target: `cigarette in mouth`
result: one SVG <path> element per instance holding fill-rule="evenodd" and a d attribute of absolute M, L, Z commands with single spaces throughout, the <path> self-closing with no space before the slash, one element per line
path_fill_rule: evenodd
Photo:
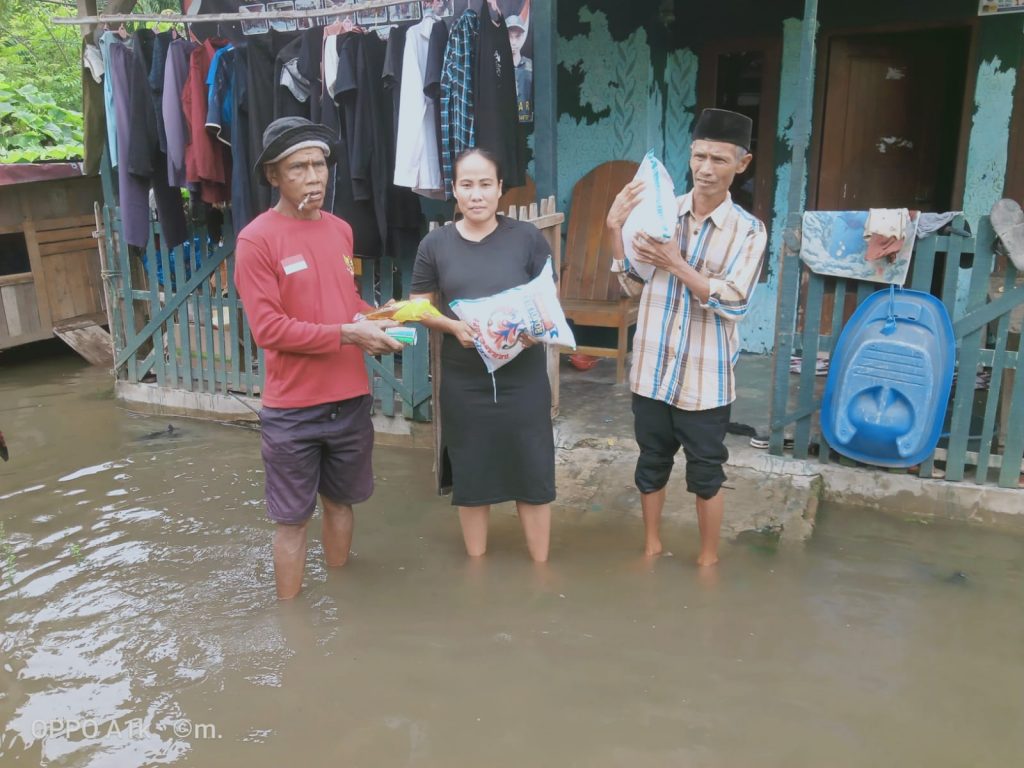
<path fill-rule="evenodd" d="M 298 206 L 298 211 L 303 211 L 306 205 L 307 205 L 312 194 L 310 193 L 305 196 Z"/>

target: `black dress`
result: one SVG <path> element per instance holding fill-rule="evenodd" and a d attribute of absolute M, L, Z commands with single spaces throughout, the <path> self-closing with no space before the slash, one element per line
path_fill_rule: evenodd
<path fill-rule="evenodd" d="M 550 503 L 555 497 L 554 452 L 550 392 L 544 347 L 538 344 L 526 350 L 494 373 L 493 380 L 476 350 L 463 348 L 454 336 L 445 333 L 441 352 L 440 417 L 442 436 L 440 461 L 450 463 L 453 506 L 481 506 L 513 500 L 534 504 Z M 449 317 L 456 318 L 448 304 L 455 299 L 480 299 L 525 283 L 537 276 L 550 256 L 550 247 L 535 226 L 499 216 L 497 229 L 478 243 L 463 238 L 452 223 L 431 232 L 420 244 L 413 273 L 412 293 L 437 293 L 438 307 Z"/>

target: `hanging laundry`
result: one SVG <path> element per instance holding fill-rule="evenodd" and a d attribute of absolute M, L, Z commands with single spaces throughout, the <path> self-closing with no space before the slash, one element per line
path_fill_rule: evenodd
<path fill-rule="evenodd" d="M 323 87 L 322 63 L 324 28 L 317 26 L 302 32 L 302 42 L 297 64 L 299 74 L 310 82 L 310 97 L 308 118 L 315 123 L 321 123 L 321 101 L 320 97 Z"/>
<path fill-rule="evenodd" d="M 396 146 L 398 139 L 398 127 L 405 51 L 409 26 L 397 26 L 392 28 L 388 36 L 387 41 L 383 74 L 383 86 L 392 106 L 391 124 L 393 129 L 392 138 L 392 144 Z"/>
<path fill-rule="evenodd" d="M 230 44 L 216 52 L 210 66 L 206 81 L 208 91 L 207 98 L 207 110 L 205 128 L 222 144 L 230 147 L 232 143 L 232 110 L 233 94 L 232 73 L 234 68 L 235 46 Z"/>
<path fill-rule="evenodd" d="M 82 105 L 84 128 L 84 151 L 83 174 L 88 175 L 97 175 L 100 170 L 103 148 L 106 142 L 107 132 L 104 103 L 104 88 L 103 84 L 104 67 L 102 55 L 98 47 L 87 43 L 83 40 L 83 64 L 81 76 L 82 92 Z"/>
<path fill-rule="evenodd" d="M 129 150 L 132 131 L 143 129 L 142 125 L 134 125 L 131 112 L 131 90 L 134 71 L 133 48 L 136 40 L 122 41 L 119 36 L 105 43 L 108 59 L 105 65 L 105 77 L 109 79 L 112 99 L 108 119 L 116 120 L 116 134 L 113 146 L 120 148 L 121 160 L 117 166 L 119 199 L 122 224 L 125 242 L 131 246 L 143 248 L 148 244 L 150 231 L 149 177 L 129 172 Z M 169 211 L 167 216 L 169 240 L 175 240 L 178 221 Z M 176 204 L 180 214 L 180 228 L 184 230 L 184 217 L 179 193 Z M 150 104 L 147 96 L 142 103 Z M 169 202 L 174 202 L 168 194 Z"/>
<path fill-rule="evenodd" d="M 214 57 L 219 49 L 227 45 L 227 40 L 210 38 L 192 52 L 188 77 L 182 93 L 182 104 L 190 135 L 185 150 L 187 182 L 199 185 L 201 201 L 211 204 L 224 203 L 230 199 L 229 181 L 230 168 L 221 145 L 206 129 L 208 109 L 208 90 L 206 81 Z"/>
<path fill-rule="evenodd" d="M 168 31 L 159 33 L 155 36 L 153 55 L 149 72 L 148 79 L 153 101 L 157 130 L 157 136 L 160 150 L 166 154 L 167 145 L 162 97 L 165 79 L 165 71 L 169 47 L 173 40 L 172 33 Z"/>
<path fill-rule="evenodd" d="M 491 9 L 489 21 L 486 17 L 480 24 L 472 78 L 474 113 L 474 146 L 490 151 L 497 157 L 503 172 L 505 189 L 521 186 L 525 183 L 525 146 L 520 149 L 518 103 L 513 55 L 505 19 Z"/>
<path fill-rule="evenodd" d="M 283 47 L 275 58 L 274 95 L 274 119 L 287 116 L 309 117 L 310 109 L 309 105 L 312 84 L 299 70 L 298 61 L 302 40 L 298 36 Z"/>
<path fill-rule="evenodd" d="M 118 191 L 121 217 L 125 240 L 130 245 L 144 248 L 149 241 L 149 220 L 148 187 L 144 180 L 128 172 L 127 151 L 131 126 L 129 84 L 131 65 L 131 47 L 117 40 L 109 45 L 110 62 L 106 69 L 107 76 L 111 78 L 117 130 L 116 145 L 122 152 L 123 156 L 118 166 Z"/>
<path fill-rule="evenodd" d="M 324 41 L 323 58 L 323 84 L 326 91 L 332 99 L 336 96 L 336 82 L 337 78 L 339 61 L 338 44 L 338 34 L 325 35 Z"/>
<path fill-rule="evenodd" d="M 919 239 L 930 235 L 939 231 L 952 222 L 958 216 L 964 215 L 962 211 L 952 211 L 950 212 L 935 213 L 931 212 L 921 213 L 918 218 L 916 236 Z"/>
<path fill-rule="evenodd" d="M 128 74 L 126 142 L 122 143 L 121 165 L 133 179 L 141 181 L 142 198 L 134 200 L 135 218 L 132 236 L 125 234 L 129 244 L 145 247 L 149 236 L 149 189 L 153 191 L 162 233 L 161 247 L 173 248 L 185 241 L 187 234 L 183 203 L 179 189 L 168 185 L 166 154 L 160 150 L 153 95 L 149 83 L 149 75 L 157 37 L 151 30 L 141 29 L 134 34 Z M 125 204 L 122 190 L 122 209 Z"/>
<path fill-rule="evenodd" d="M 391 181 L 388 171 L 387 138 L 390 132 L 385 128 L 386 112 L 390 112 L 390 105 L 386 105 L 381 83 L 385 50 L 385 43 L 375 34 L 351 33 L 342 54 L 338 81 L 339 99 L 344 99 L 343 110 L 347 113 L 346 125 L 353 128 L 348 134 L 350 171 L 356 199 L 368 199 L 372 202 L 381 243 L 386 242 L 388 225 L 388 186 Z M 355 56 L 346 56 L 344 51 L 348 51 Z"/>
<path fill-rule="evenodd" d="M 248 84 L 247 80 L 248 44 L 236 44 L 230 76 L 231 88 L 233 98 L 231 102 L 231 120 L 233 140 L 232 153 L 231 201 L 234 231 L 238 232 L 256 216 L 253 209 L 251 184 L 252 176 L 252 158 L 249 145 L 249 117 L 246 105 Z"/>
<path fill-rule="evenodd" d="M 162 96 L 169 185 L 180 187 L 185 187 L 187 183 L 185 164 L 185 150 L 188 139 L 188 125 L 185 119 L 181 96 L 188 77 L 190 56 L 197 44 L 179 38 L 172 41 L 168 50 Z"/>
<path fill-rule="evenodd" d="M 273 31 L 268 35 L 254 35 L 247 39 L 248 65 L 246 75 L 246 86 L 249 138 L 248 142 L 250 157 L 257 158 L 262 148 L 262 139 L 264 130 L 274 118 L 274 75 L 276 54 L 292 37 Z M 260 181 L 264 172 L 253 169 L 250 185 L 252 199 L 252 212 L 254 216 L 271 206 L 271 189 Z"/>
<path fill-rule="evenodd" d="M 445 195 L 436 138 L 438 129 L 434 102 L 424 91 L 430 42 L 434 26 L 444 23 L 431 18 L 425 18 L 408 30 L 403 59 L 397 128 L 394 184 L 410 188 L 415 192 L 428 197 L 444 199 Z"/>
<path fill-rule="evenodd" d="M 354 130 L 353 126 L 346 125 L 347 114 L 328 91 L 327 83 L 331 75 L 336 82 L 341 69 L 341 50 L 344 46 L 348 55 L 348 35 L 332 35 L 325 38 L 325 50 L 324 61 L 325 71 L 322 98 L 322 121 L 335 135 L 338 152 L 336 164 L 331 166 L 325 203 L 331 211 L 349 223 L 353 231 L 353 253 L 360 258 L 376 258 L 381 252 L 383 247 L 371 198 L 367 195 L 356 196 L 350 167 L 349 137 Z M 326 68 L 331 60 L 337 62 L 332 76 Z M 329 46 L 333 46 L 334 52 L 330 52 Z M 354 120 L 354 109 L 350 113 Z"/>
<path fill-rule="evenodd" d="M 428 44 L 428 52 L 425 65 L 423 91 L 430 101 L 435 117 L 435 141 L 440 166 L 443 156 L 441 133 L 442 116 L 441 111 L 441 78 L 444 60 L 450 33 L 450 29 L 446 20 L 440 19 L 432 28 Z M 444 185 L 442 173 L 442 190 Z"/>
<path fill-rule="evenodd" d="M 869 261 L 877 261 L 884 258 L 894 261 L 895 257 L 902 249 L 906 240 L 910 222 L 909 211 L 905 209 L 870 209 L 865 225 L 864 237 L 867 241 L 867 247 L 864 258 Z"/>
<path fill-rule="evenodd" d="M 454 162 L 460 152 L 475 145 L 474 119 L 475 115 L 473 73 L 480 24 L 478 14 L 469 7 L 459 18 L 452 28 L 445 54 L 440 83 L 441 99 L 441 136 L 442 152 L 441 163 L 446 196 L 451 197 Z"/>
<path fill-rule="evenodd" d="M 103 62 L 105 75 L 103 79 L 103 95 L 106 120 L 107 146 L 112 168 L 118 165 L 116 111 L 114 103 L 113 88 L 113 78 L 110 74 L 110 45 L 116 41 L 120 42 L 118 35 L 112 31 L 105 31 L 100 37 L 99 46 Z"/>

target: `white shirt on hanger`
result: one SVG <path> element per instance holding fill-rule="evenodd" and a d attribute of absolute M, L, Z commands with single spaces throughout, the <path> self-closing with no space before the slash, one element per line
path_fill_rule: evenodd
<path fill-rule="evenodd" d="M 324 86 L 328 94 L 333 98 L 336 96 L 336 82 L 339 64 L 339 54 L 337 48 L 337 34 L 331 34 L 324 37 L 323 68 L 323 76 Z"/>
<path fill-rule="evenodd" d="M 436 138 L 438 128 L 432 103 L 424 94 L 424 78 L 429 41 L 433 25 L 438 21 L 432 17 L 426 17 L 407 30 L 400 90 L 398 129 L 394 183 L 398 186 L 408 187 L 418 194 L 437 199 L 445 198 Z"/>

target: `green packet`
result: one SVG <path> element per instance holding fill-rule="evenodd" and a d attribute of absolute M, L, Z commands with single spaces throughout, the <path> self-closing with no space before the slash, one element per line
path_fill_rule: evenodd
<path fill-rule="evenodd" d="M 397 327 L 391 327 L 384 330 L 385 334 L 393 338 L 406 345 L 415 345 L 417 340 L 417 333 L 415 328 L 399 326 Z"/>

